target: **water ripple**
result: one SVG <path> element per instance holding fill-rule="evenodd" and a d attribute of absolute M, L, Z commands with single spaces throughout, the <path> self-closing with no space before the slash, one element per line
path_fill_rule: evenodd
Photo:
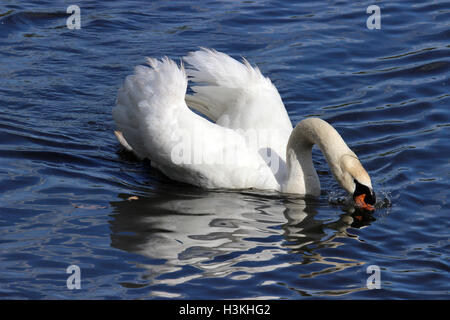
<path fill-rule="evenodd" d="M 450 165 L 448 161 L 450 117 L 448 112 L 449 44 L 449 3 L 444 1 L 420 2 L 409 1 L 381 3 L 382 30 L 367 30 L 365 4 L 340 1 L 331 6 L 323 2 L 247 1 L 208 2 L 203 4 L 172 1 L 81 2 L 81 30 L 66 29 L 66 1 L 43 1 L 24 3 L 0 3 L 0 76 L 2 80 L 0 95 L 0 297 L 7 299 L 110 299 L 158 298 L 207 299 L 242 298 L 431 299 L 448 297 L 448 199 Z M 378 199 L 374 215 L 363 215 L 353 209 L 347 196 L 334 180 L 322 155 L 314 148 L 314 160 L 324 191 L 317 200 L 250 191 L 204 190 L 169 180 L 152 167 L 120 149 L 113 134 L 114 126 L 111 111 L 120 83 L 145 56 L 180 58 L 200 46 L 213 47 L 237 58 L 244 56 L 271 78 L 281 94 L 293 124 L 312 114 L 331 122 L 361 159 L 371 176 Z M 67 290 L 65 269 L 73 263 L 82 268 L 82 293 Z M 368 290 L 366 284 L 368 264 L 381 267 L 382 290 Z"/>

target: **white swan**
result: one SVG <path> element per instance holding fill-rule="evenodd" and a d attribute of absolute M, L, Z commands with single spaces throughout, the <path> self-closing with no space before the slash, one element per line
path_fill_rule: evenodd
<path fill-rule="evenodd" d="M 326 122 L 317 118 L 309 118 L 302 121 L 293 129 L 285 107 L 275 86 L 255 68 L 244 59 L 242 63 L 223 53 L 208 49 L 203 49 L 192 53 L 183 59 L 191 66 L 186 69 L 166 57 L 161 60 L 147 58 L 149 66 L 136 66 L 134 74 L 127 77 L 118 93 L 117 105 L 113 110 L 113 116 L 119 130 L 115 132 L 120 143 L 127 149 L 134 152 L 139 158 L 149 158 L 153 166 L 172 179 L 207 188 L 219 188 L 240 189 L 251 188 L 314 196 L 320 195 L 320 183 L 312 161 L 312 148 L 315 143 L 322 151 L 335 178 L 346 191 L 352 194 L 358 205 L 370 209 L 375 200 L 370 178 L 355 154 L 346 144 L 334 128 Z M 193 95 L 187 95 L 187 74 L 197 86 L 192 87 Z M 207 120 L 189 109 L 188 105 L 211 120 Z"/>

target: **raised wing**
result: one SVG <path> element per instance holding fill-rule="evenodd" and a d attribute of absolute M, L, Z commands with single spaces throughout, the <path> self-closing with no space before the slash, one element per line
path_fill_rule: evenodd
<path fill-rule="evenodd" d="M 222 127 L 203 118 L 191 111 L 185 103 L 187 80 L 184 68 L 179 68 L 171 59 L 166 58 L 162 60 L 148 59 L 150 67 L 144 66 L 136 67 L 135 74 L 128 76 L 118 94 L 117 105 L 112 112 L 119 131 L 119 140 L 126 148 L 131 149 L 141 158 L 149 158 L 154 166 L 173 179 L 208 188 L 244 188 L 277 189 L 278 184 L 272 172 L 255 148 L 249 147 L 243 136 L 231 128 Z"/>
<path fill-rule="evenodd" d="M 292 130 L 292 124 L 279 94 L 276 88 L 269 79 L 263 76 L 258 68 L 253 68 L 244 58 L 242 63 L 223 53 L 204 48 L 200 51 L 192 52 L 184 59 L 189 65 L 186 71 L 196 85 L 192 87 L 194 94 L 185 96 L 189 106 L 203 114 L 221 126 L 237 130 L 266 130 L 273 135 L 273 142 L 267 146 L 284 155 L 287 141 Z"/>

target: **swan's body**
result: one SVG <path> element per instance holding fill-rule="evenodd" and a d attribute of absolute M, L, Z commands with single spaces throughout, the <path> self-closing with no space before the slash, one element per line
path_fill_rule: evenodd
<path fill-rule="evenodd" d="M 312 145 L 317 144 L 324 154 L 336 179 L 349 192 L 354 193 L 357 188 L 356 181 L 372 190 L 370 178 L 355 155 L 332 126 L 320 119 L 311 118 L 301 121 L 294 129 L 278 92 L 273 83 L 245 60 L 241 63 L 225 54 L 212 50 L 204 49 L 188 55 L 185 60 L 191 67 L 186 70 L 167 58 L 161 60 L 147 59 L 151 67 L 137 66 L 134 75 L 128 76 L 118 94 L 117 105 L 112 112 L 119 131 L 116 135 L 124 147 L 132 151 L 140 158 L 149 158 L 154 166 L 172 179 L 207 188 L 221 188 L 238 189 L 251 188 L 289 193 L 320 195 L 320 183 L 311 158 Z M 186 95 L 188 74 L 197 85 L 193 87 L 194 95 Z M 191 111 L 188 105 L 210 119 L 210 121 Z"/>

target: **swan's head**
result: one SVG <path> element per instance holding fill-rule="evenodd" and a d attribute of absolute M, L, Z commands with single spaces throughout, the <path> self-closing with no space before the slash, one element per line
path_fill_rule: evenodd
<path fill-rule="evenodd" d="M 343 188 L 352 195 L 357 206 L 365 209 L 372 210 L 376 201 L 376 197 L 372 187 L 371 181 L 370 177 L 356 156 L 352 155 L 343 155 L 340 160 L 341 175 L 337 179 Z"/>

